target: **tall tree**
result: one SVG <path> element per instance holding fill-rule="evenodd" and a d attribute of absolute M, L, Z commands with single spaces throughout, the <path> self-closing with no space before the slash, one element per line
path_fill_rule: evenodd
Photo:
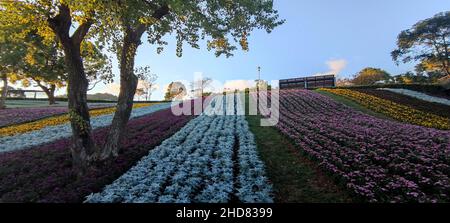
<path fill-rule="evenodd" d="M 196 96 L 200 97 L 204 96 L 205 92 L 204 92 L 206 88 L 208 88 L 212 82 L 212 79 L 208 77 L 206 77 L 198 80 L 196 80 L 190 83 L 190 86 L 193 92 L 194 92 L 194 96 Z"/>
<path fill-rule="evenodd" d="M 28 87 L 33 83 L 42 89 L 46 94 L 50 104 L 55 104 L 55 90 L 66 85 L 67 75 L 63 52 L 54 35 L 53 41 L 45 40 L 31 24 L 15 24 L 15 26 L 11 24 L 1 24 L 2 33 L 0 31 L 1 38 L 8 41 L 15 49 L 2 51 L 3 56 L 8 56 L 14 59 L 4 60 L 0 61 L 1 66 L 7 66 L 13 68 L 16 72 L 8 76 L 11 83 L 21 82 L 23 86 Z M 81 48 L 81 52 L 86 68 L 86 73 L 91 82 L 97 81 L 102 81 L 106 82 L 112 79 L 112 69 L 109 61 L 107 57 L 96 45 L 89 41 L 83 41 Z M 5 13 L 0 10 L 0 17 L 4 17 Z M 22 33 L 24 29 L 28 32 Z"/>
<path fill-rule="evenodd" d="M 56 42 L 52 42 L 44 43 L 42 37 L 35 32 L 31 32 L 23 39 L 16 39 L 14 43 L 25 48 L 26 54 L 21 58 L 18 67 L 19 73 L 15 76 L 17 81 L 21 81 L 23 86 L 27 87 L 31 85 L 30 80 L 43 90 L 47 96 L 50 105 L 55 104 L 55 92 L 57 88 L 64 86 L 66 78 L 66 72 L 63 54 L 59 48 Z"/>
<path fill-rule="evenodd" d="M 352 81 L 353 84 L 360 85 L 372 85 L 379 81 L 388 81 L 391 75 L 385 71 L 381 69 L 368 67 L 369 68 L 364 68 L 364 69 L 357 73 Z"/>
<path fill-rule="evenodd" d="M 398 48 L 391 53 L 393 60 L 399 63 L 399 61 L 406 63 L 413 61 L 420 61 L 421 68 L 426 70 L 433 71 L 439 70 L 444 76 L 450 77 L 450 54 L 449 50 L 450 38 L 450 11 L 446 11 L 438 14 L 431 18 L 420 21 L 411 28 L 403 31 L 398 35 L 397 46 Z"/>
<path fill-rule="evenodd" d="M 8 83 L 11 78 L 17 75 L 17 68 L 21 62 L 21 59 L 26 52 L 24 48 L 19 45 L 15 44 L 9 37 L 8 39 L 8 34 L 7 29 L 3 29 L 3 27 L 0 27 L 0 78 L 3 83 L 2 89 L 0 97 L 0 109 L 6 108 L 6 98 L 8 94 L 8 90 L 9 88 Z M 0 8 L 0 21 L 3 19 L 4 9 Z"/>
<path fill-rule="evenodd" d="M 55 35 L 64 53 L 64 58 L 67 75 L 68 104 L 72 130 L 72 143 L 71 147 L 73 162 L 73 166 L 81 175 L 91 162 L 97 160 L 98 156 L 98 150 L 92 138 L 90 119 L 86 96 L 89 84 L 82 58 L 81 51 L 81 47 L 84 41 L 98 32 L 88 32 L 95 28 L 99 33 L 101 21 L 97 12 L 102 10 L 107 1 L 77 0 L 51 0 L 43 1 L 25 0 L 23 1 L 13 1 L 7 2 L 1 5 L 6 15 L 4 20 L 1 21 L 2 27 L 15 26 L 24 26 L 22 32 L 16 35 L 26 35 L 31 31 L 37 30 L 37 34 L 44 37 L 45 41 L 54 41 Z M 26 29 L 29 27 L 33 30 Z"/>
<path fill-rule="evenodd" d="M 273 2 L 269 0 L 194 0 L 190 1 L 178 0 L 129 0 L 125 1 L 89 0 L 49 0 L 45 1 L 26 0 L 22 1 L 12 1 L 3 5 L 8 13 L 8 23 L 33 23 L 41 36 L 56 36 L 63 50 L 67 72 L 69 106 L 73 136 L 71 147 L 74 167 L 78 168 L 80 174 L 93 161 L 118 156 L 118 144 L 130 116 L 138 79 L 134 72 L 134 60 L 143 34 L 147 32 L 149 44 L 158 45 L 157 52 L 161 52 L 167 42 L 162 39 L 168 34 L 176 34 L 177 55 L 181 56 L 184 41 L 194 48 L 199 48 L 198 42 L 201 40 L 206 43 L 209 50 L 215 50 L 217 56 L 223 55 L 232 56 L 232 51 L 238 48 L 232 44 L 237 42 L 244 50 L 248 50 L 247 38 L 252 30 L 256 28 L 264 29 L 269 32 L 282 23 L 278 18 L 277 11 L 273 9 Z M 93 141 L 86 97 L 89 84 L 81 54 L 81 46 L 84 41 L 93 38 L 99 43 L 108 43 L 118 56 L 120 65 L 120 81 L 121 85 L 116 112 L 103 149 L 98 149 Z"/>
<path fill-rule="evenodd" d="M 151 96 L 152 91 L 155 89 L 155 81 L 157 80 L 158 76 L 150 71 L 150 67 L 148 66 L 144 66 L 146 67 L 140 67 L 134 70 L 139 79 L 138 85 L 138 89 L 136 90 L 141 89 L 143 94 L 144 96 L 145 94 L 145 100 L 148 101 Z"/>
<path fill-rule="evenodd" d="M 108 6 L 112 9 L 106 15 L 111 22 L 107 25 L 115 29 L 120 26 L 120 33 L 113 34 L 114 44 L 120 63 L 120 81 L 121 85 L 118 104 L 102 155 L 102 160 L 117 155 L 119 150 L 118 143 L 123 136 L 125 127 L 130 115 L 138 80 L 134 72 L 134 62 L 137 50 L 141 43 L 142 35 L 146 32 L 149 43 L 157 45 L 157 53 L 161 52 L 167 43 L 163 38 L 166 34 L 176 33 L 176 55 L 181 57 L 184 42 L 195 48 L 199 48 L 198 41 L 206 39 L 207 49 L 216 51 L 216 56 L 224 55 L 232 57 L 232 51 L 237 49 L 232 42 L 240 44 L 243 50 L 248 50 L 247 38 L 253 29 L 260 28 L 270 32 L 277 26 L 284 22 L 278 19 L 277 11 L 273 9 L 273 1 L 267 0 L 236 0 L 232 1 L 226 0 L 194 0 L 190 1 L 178 0 L 156 0 L 152 1 L 132 0 L 116 1 Z"/>
<path fill-rule="evenodd" d="M 176 100 L 180 100 L 185 96 L 187 95 L 187 90 L 184 84 L 180 82 L 171 82 L 168 86 L 164 98 L 164 100 L 169 101 Z"/>
<path fill-rule="evenodd" d="M 2 73 L 1 76 L 1 80 L 3 83 L 3 85 L 0 92 L 1 93 L 0 98 L 0 109 L 2 109 L 6 108 L 6 100 L 8 92 L 8 82 L 6 73 Z"/>

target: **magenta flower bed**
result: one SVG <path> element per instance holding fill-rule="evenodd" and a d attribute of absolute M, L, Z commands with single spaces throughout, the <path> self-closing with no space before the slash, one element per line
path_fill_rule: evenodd
<path fill-rule="evenodd" d="M 85 196 L 98 191 L 124 173 L 149 151 L 176 132 L 190 120 L 193 116 L 174 116 L 169 108 L 143 117 L 131 120 L 127 127 L 127 136 L 121 143 L 122 150 L 117 159 L 111 162 L 100 164 L 89 170 L 86 175 L 78 179 L 72 171 L 69 144 L 69 139 L 59 140 L 53 143 L 26 150 L 17 151 L 0 155 L 0 202 L 82 202 Z M 103 144 L 108 129 L 104 128 L 95 131 L 94 136 L 98 144 Z"/>
<path fill-rule="evenodd" d="M 29 122 L 48 117 L 63 114 L 68 112 L 68 107 L 44 107 L 40 108 L 18 108 L 0 109 L 0 127 L 24 123 Z M 88 106 L 92 109 L 97 109 L 102 108 L 111 107 L 111 104 L 93 104 Z"/>
<path fill-rule="evenodd" d="M 281 91 L 280 102 L 280 109 L 281 117 L 277 128 L 283 133 L 288 136 L 308 155 L 315 160 L 319 161 L 321 166 L 335 177 L 339 181 L 358 196 L 364 200 L 372 202 L 450 202 L 450 131 L 443 131 L 378 119 L 355 111 L 334 101 L 327 97 L 314 92 L 301 90 L 287 90 Z"/>
<path fill-rule="evenodd" d="M 68 109 L 65 107 L 48 107 L 46 108 L 18 108 L 4 109 L 0 110 L 0 127 L 28 122 L 47 117 L 60 114 L 67 113 Z"/>

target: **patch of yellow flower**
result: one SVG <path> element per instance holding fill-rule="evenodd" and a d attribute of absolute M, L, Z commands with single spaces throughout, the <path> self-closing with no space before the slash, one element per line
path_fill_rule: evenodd
<path fill-rule="evenodd" d="M 27 123 L 9 126 L 4 127 L 0 129 L 0 136 L 10 136 L 20 134 L 37 130 L 44 128 L 48 126 L 53 126 L 63 124 L 69 122 L 70 120 L 69 114 L 65 114 L 61 115 L 55 116 Z M 108 107 L 110 108 L 105 108 L 90 110 L 90 117 L 94 117 L 114 113 L 117 107 Z M 134 110 L 135 109 L 150 106 L 156 103 L 139 103 L 133 105 Z"/>
<path fill-rule="evenodd" d="M 428 127 L 439 129 L 448 130 L 450 129 L 450 119 L 436 115 L 417 110 L 411 107 L 403 105 L 387 100 L 383 99 L 370 95 L 359 92 L 346 89 L 329 89 L 321 88 L 320 90 L 328 92 L 345 97 L 360 104 L 365 107 L 377 112 L 384 114 L 396 120 L 407 123 Z"/>

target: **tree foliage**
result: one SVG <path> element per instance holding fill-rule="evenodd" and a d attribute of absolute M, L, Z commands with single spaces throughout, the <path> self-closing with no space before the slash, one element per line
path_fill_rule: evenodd
<path fill-rule="evenodd" d="M 89 163 L 101 159 L 105 159 L 118 154 L 118 145 L 124 128 L 130 116 L 138 79 L 135 73 L 134 62 L 138 47 L 141 43 L 141 36 L 146 33 L 149 44 L 157 46 L 157 53 L 161 52 L 168 43 L 166 39 L 169 35 L 176 35 L 176 56 L 182 56 L 184 43 L 197 49 L 203 43 L 218 56 L 223 55 L 230 57 L 239 44 L 244 51 L 249 49 L 247 38 L 254 29 L 263 29 L 269 32 L 284 22 L 278 18 L 278 12 L 273 9 L 273 1 L 266 0 L 130 0 L 23 0 L 7 2 L 2 5 L 4 16 L 3 27 L 21 27 L 14 37 L 22 39 L 33 32 L 40 36 L 45 44 L 57 43 L 63 51 L 67 77 L 69 105 L 73 138 L 71 147 L 74 165 L 86 170 Z M 103 64 L 97 60 L 89 61 L 81 49 L 101 49 L 105 47 L 118 55 L 121 87 L 116 111 L 103 149 L 98 149 L 93 140 L 86 97 L 89 83 L 88 77 L 98 78 L 97 74 L 89 75 L 90 65 L 95 68 Z"/>
<path fill-rule="evenodd" d="M 184 84 L 180 82 L 171 82 L 168 86 L 165 95 L 164 100 L 169 101 L 175 100 L 179 100 L 183 99 L 183 97 L 187 95 L 187 90 Z"/>
<path fill-rule="evenodd" d="M 135 74 L 137 75 L 139 79 L 138 86 L 136 90 L 136 96 L 137 94 L 140 99 L 140 96 L 145 96 L 146 101 L 150 99 L 152 93 L 155 89 L 156 88 L 156 84 L 155 83 L 158 77 L 156 74 L 152 73 L 149 66 L 144 66 L 146 67 L 139 67 L 135 69 Z"/>
<path fill-rule="evenodd" d="M 236 43 L 244 50 L 248 50 L 248 37 L 254 28 L 263 29 L 270 33 L 276 26 L 281 25 L 284 21 L 279 19 L 277 11 L 273 9 L 273 1 L 263 0 L 193 0 L 189 1 L 181 0 L 157 0 L 153 1 L 130 0 L 126 1 L 115 1 L 106 5 L 108 9 L 99 14 L 105 22 L 101 28 L 102 40 L 114 40 L 113 49 L 120 52 L 124 34 L 129 29 L 134 29 L 138 35 L 146 31 L 149 43 L 157 46 L 157 52 L 161 53 L 168 42 L 165 38 L 169 33 L 176 36 L 176 56 L 182 56 L 184 43 L 194 48 L 200 48 L 199 42 L 205 43 L 208 50 L 214 50 L 217 56 L 223 55 L 232 56 L 232 51 L 237 50 Z"/>
<path fill-rule="evenodd" d="M 379 81 L 388 81 L 391 75 L 387 72 L 381 69 L 368 67 L 369 68 L 364 68 L 364 69 L 357 73 L 352 81 L 353 84 L 360 85 L 372 85 Z"/>
<path fill-rule="evenodd" d="M 203 96 L 208 92 L 204 92 L 206 88 L 208 88 L 211 84 L 213 80 L 211 78 L 207 77 L 201 78 L 190 83 L 190 88 L 191 88 L 194 95 L 195 96 L 199 97 Z"/>
<path fill-rule="evenodd" d="M 54 97 L 54 91 L 66 85 L 67 77 L 67 73 L 64 58 L 64 53 L 59 42 L 57 40 L 55 34 L 48 30 L 46 32 L 40 31 L 40 26 L 37 26 L 35 22 L 26 21 L 33 16 L 21 11 L 22 15 L 12 14 L 12 12 L 19 12 L 17 7 L 26 4 L 23 2 L 19 2 L 15 4 L 6 4 L 1 6 L 0 15 L 1 20 L 0 25 L 2 39 L 11 43 L 14 48 L 13 50 L 6 50 L 1 53 L 8 60 L 0 60 L 1 67 L 9 67 L 11 71 L 8 80 L 13 83 L 20 82 L 25 87 L 31 86 L 34 83 L 37 87 L 41 87 L 48 96 L 51 101 Z M 97 83 L 97 80 L 107 82 L 111 81 L 113 77 L 111 63 L 99 46 L 90 41 L 84 41 L 81 46 L 81 53 L 84 60 L 87 75 L 93 84 Z M 14 20 L 20 18 L 22 20 Z"/>
<path fill-rule="evenodd" d="M 446 11 L 438 14 L 431 18 L 420 21 L 411 28 L 403 31 L 398 35 L 397 46 L 398 48 L 391 53 L 393 61 L 407 63 L 413 61 L 419 61 L 418 69 L 424 71 L 432 71 L 434 72 L 439 71 L 444 76 L 450 75 L 450 54 L 449 50 L 450 38 L 450 11 Z"/>

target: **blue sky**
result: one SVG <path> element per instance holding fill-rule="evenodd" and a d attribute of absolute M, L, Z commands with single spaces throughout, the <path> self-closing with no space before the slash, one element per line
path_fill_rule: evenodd
<path fill-rule="evenodd" d="M 262 66 L 262 79 L 269 80 L 276 80 L 283 78 L 314 75 L 318 73 L 339 72 L 339 77 L 349 77 L 368 66 L 382 68 L 393 74 L 404 72 L 412 69 L 414 65 L 410 64 L 398 66 L 391 60 L 390 53 L 395 47 L 396 39 L 399 32 L 410 27 L 418 21 L 432 16 L 439 12 L 450 10 L 450 1 L 441 0 L 293 0 L 275 0 L 275 7 L 279 12 L 281 18 L 286 19 L 286 23 L 275 29 L 272 33 L 268 34 L 263 31 L 254 31 L 249 39 L 250 45 L 250 52 L 236 52 L 234 57 L 228 59 L 224 57 L 216 58 L 213 52 L 208 52 L 204 44 L 200 50 L 185 47 L 182 59 L 175 56 L 175 43 L 171 37 L 167 37 L 169 44 L 162 54 L 158 55 L 155 48 L 147 43 L 139 47 L 136 65 L 141 66 L 149 65 L 154 73 L 159 76 L 157 83 L 161 88 L 153 93 L 152 99 L 162 99 L 164 87 L 173 80 L 192 80 L 194 72 L 202 72 L 204 76 L 210 77 L 223 83 L 228 80 L 252 80 L 257 78 L 256 66 Z M 112 87 L 100 85 L 88 93 L 111 91 Z"/>

